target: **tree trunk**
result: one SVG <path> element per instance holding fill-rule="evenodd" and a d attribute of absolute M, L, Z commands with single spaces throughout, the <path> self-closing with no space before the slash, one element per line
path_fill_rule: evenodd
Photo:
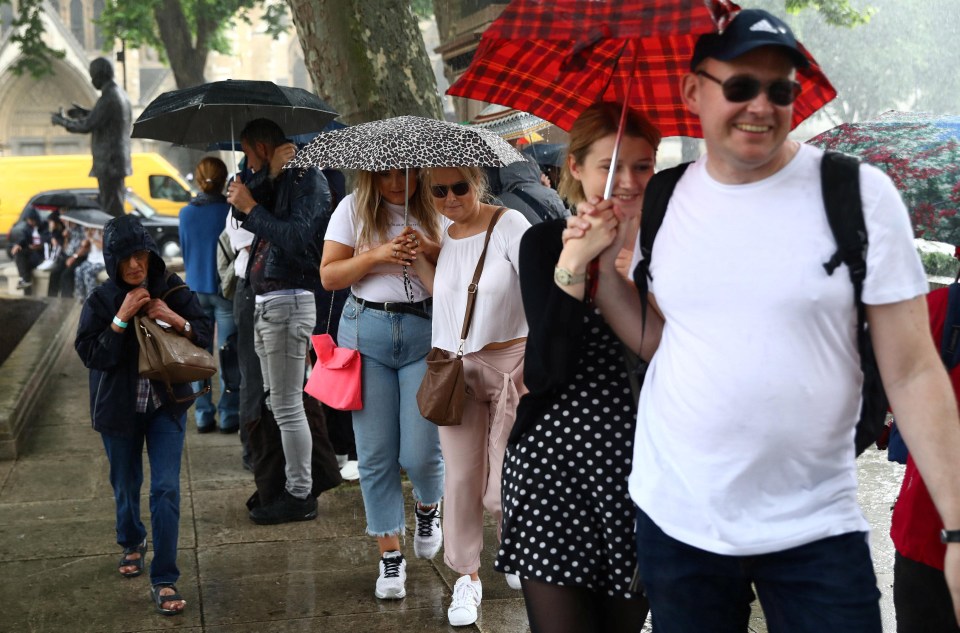
<path fill-rule="evenodd" d="M 341 121 L 351 124 L 402 115 L 414 115 L 442 119 L 442 109 L 433 72 L 429 62 L 417 20 L 410 9 L 409 0 L 288 0 L 299 39 L 304 52 L 305 63 L 319 95 L 339 112 Z"/>
<path fill-rule="evenodd" d="M 192 45 L 193 37 L 183 10 L 183 6 L 179 0 L 163 0 L 154 10 L 160 36 L 165 48 L 170 65 L 173 72 L 176 84 L 179 89 L 195 86 L 205 83 L 204 71 L 209 49 L 208 42 L 210 24 L 198 23 L 198 46 Z"/>

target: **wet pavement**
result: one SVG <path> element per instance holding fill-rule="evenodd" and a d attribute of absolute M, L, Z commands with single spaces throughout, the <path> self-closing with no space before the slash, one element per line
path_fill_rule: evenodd
<path fill-rule="evenodd" d="M 197 434 L 190 418 L 183 464 L 178 588 L 188 603 L 183 616 L 165 617 L 154 613 L 147 574 L 135 579 L 120 578 L 116 570 L 121 551 L 114 541 L 113 508 L 107 465 L 99 435 L 89 427 L 87 376 L 70 344 L 65 351 L 33 417 L 23 452 L 15 461 L 0 461 L 0 632 L 146 632 L 175 628 L 191 632 L 250 633 L 267 630 L 280 633 L 361 633 L 381 631 L 483 631 L 509 633 L 528 631 L 522 598 L 491 568 L 496 529 L 488 520 L 481 574 L 484 596 L 478 625 L 454 629 L 446 623 L 446 610 L 457 575 L 444 566 L 441 554 L 429 562 L 412 557 L 412 524 L 408 526 L 404 550 L 408 557 L 407 597 L 401 601 L 379 601 L 373 595 L 378 556 L 373 538 L 367 537 L 359 487 L 348 483 L 320 496 L 318 520 L 277 526 L 257 526 L 248 519 L 244 502 L 254 489 L 252 475 L 241 468 L 239 438 L 235 435 Z M 861 502 L 874 529 L 872 540 L 883 602 L 884 630 L 895 631 L 891 600 L 893 552 L 888 535 L 890 508 L 898 491 L 903 468 L 885 461 L 885 454 L 873 450 L 860 458 Z M 755 610 L 750 630 L 766 631 L 761 615 Z M 142 503 L 146 523 L 148 502 L 145 494 Z M 408 518 L 412 517 L 412 499 L 408 497 Z"/>

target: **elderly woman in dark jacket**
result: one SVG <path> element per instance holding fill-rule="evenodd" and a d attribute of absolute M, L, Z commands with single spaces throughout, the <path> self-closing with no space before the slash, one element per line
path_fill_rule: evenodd
<path fill-rule="evenodd" d="M 178 276 L 168 273 L 152 238 L 134 216 L 125 216 L 109 221 L 104 230 L 104 258 L 109 280 L 94 290 L 83 306 L 74 347 L 89 371 L 91 417 L 94 430 L 100 432 L 110 466 L 110 479 L 115 495 L 117 541 L 124 549 L 118 568 L 120 575 L 133 578 L 143 572 L 147 532 L 140 518 L 140 491 L 143 480 L 142 450 L 145 442 L 151 469 L 150 506 L 154 556 L 150 568 L 151 594 L 158 612 L 167 615 L 181 614 L 185 604 L 174 586 L 179 577 L 177 558 L 180 493 L 180 465 L 184 439 L 185 413 L 190 401 L 181 403 L 170 397 L 163 383 L 142 379 L 138 370 L 139 347 L 132 323 L 137 314 L 168 323 L 175 331 L 203 349 L 210 343 L 212 325 L 189 288 L 170 293 L 165 299 L 160 299 L 168 290 L 184 284 Z M 190 383 L 174 385 L 174 398 L 184 398 L 191 393 Z"/>

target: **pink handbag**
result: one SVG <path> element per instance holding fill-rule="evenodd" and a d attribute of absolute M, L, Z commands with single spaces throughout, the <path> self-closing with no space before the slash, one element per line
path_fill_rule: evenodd
<path fill-rule="evenodd" d="M 317 361 L 303 391 L 334 409 L 343 410 L 362 410 L 361 385 L 361 357 L 359 351 L 347 348 L 337 347 L 331 335 L 323 334 L 310 337 L 317 356 Z"/>

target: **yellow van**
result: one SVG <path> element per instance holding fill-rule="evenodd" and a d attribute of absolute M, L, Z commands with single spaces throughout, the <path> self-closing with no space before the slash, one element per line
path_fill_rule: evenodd
<path fill-rule="evenodd" d="M 89 175 L 93 159 L 89 154 L 79 155 L 17 156 L 0 157 L 0 241 L 7 234 L 28 201 L 37 193 L 48 190 L 98 187 L 97 180 Z M 157 153 L 134 153 L 131 157 L 133 175 L 126 177 L 125 186 L 141 197 L 161 215 L 178 217 L 180 209 L 195 195 L 193 188 L 169 162 Z"/>

